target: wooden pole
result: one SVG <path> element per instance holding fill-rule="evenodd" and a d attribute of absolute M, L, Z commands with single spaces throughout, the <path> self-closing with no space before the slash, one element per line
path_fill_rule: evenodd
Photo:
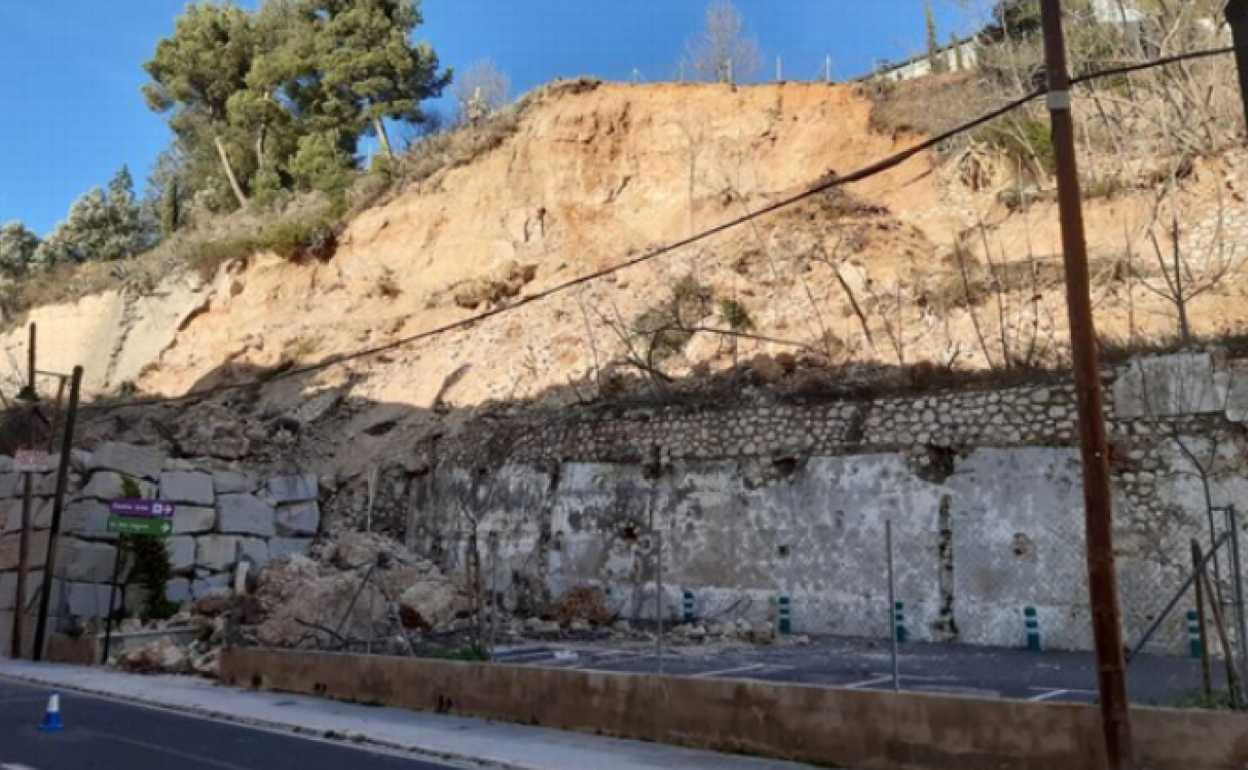
<path fill-rule="evenodd" d="M 1108 770 L 1134 770 L 1135 766 L 1114 555 L 1112 505 L 1109 476 L 1108 441 L 1104 417 L 1099 357 L 1091 303 L 1086 238 L 1083 217 L 1061 0 L 1043 0 L 1041 7 L 1049 90 L 1048 99 L 1055 154 L 1071 341 L 1082 452 L 1087 562 L 1093 631 L 1097 657 L 1101 718 Z"/>
<path fill-rule="evenodd" d="M 60 529 L 68 483 L 68 476 L 83 375 L 83 368 L 77 365 L 72 372 L 69 401 L 58 467 L 53 512 L 45 562 L 33 654 L 34 661 L 43 660 L 46 633 Z"/>

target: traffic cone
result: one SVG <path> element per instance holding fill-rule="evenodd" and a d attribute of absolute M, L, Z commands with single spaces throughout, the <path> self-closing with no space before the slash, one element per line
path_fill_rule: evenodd
<path fill-rule="evenodd" d="M 60 698 L 59 693 L 54 692 L 49 698 L 43 721 L 39 726 L 37 730 L 45 732 L 57 732 L 63 729 L 60 712 Z"/>

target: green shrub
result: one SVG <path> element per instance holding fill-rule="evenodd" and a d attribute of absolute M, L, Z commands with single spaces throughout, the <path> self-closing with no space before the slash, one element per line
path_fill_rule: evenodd
<path fill-rule="evenodd" d="M 719 301 L 719 314 L 731 330 L 738 332 L 745 332 L 753 330 L 755 326 L 747 308 L 739 301 L 735 299 L 727 298 Z"/>
<path fill-rule="evenodd" d="M 1038 171 L 1050 174 L 1054 171 L 1056 159 L 1049 124 L 1045 121 L 1025 115 L 1010 115 L 991 122 L 975 133 L 976 139 L 1015 161 Z"/>

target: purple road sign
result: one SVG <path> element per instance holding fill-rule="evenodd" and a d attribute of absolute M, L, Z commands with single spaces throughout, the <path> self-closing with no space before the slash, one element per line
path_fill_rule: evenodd
<path fill-rule="evenodd" d="M 172 518 L 176 509 L 172 503 L 150 500 L 115 500 L 110 502 L 110 514 L 117 517 L 138 518 Z"/>

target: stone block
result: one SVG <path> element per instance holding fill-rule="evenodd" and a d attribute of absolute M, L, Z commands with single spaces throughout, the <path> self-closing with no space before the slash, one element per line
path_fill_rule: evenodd
<path fill-rule="evenodd" d="M 0 610 L 12 610 L 15 605 L 17 586 L 17 572 L 7 572 L 5 573 L 0 573 Z"/>
<path fill-rule="evenodd" d="M 268 565 L 270 558 L 270 549 L 267 541 L 259 538 L 244 538 L 238 538 L 238 560 L 248 559 L 258 567 Z"/>
<path fill-rule="evenodd" d="M 1184 353 L 1135 359 L 1127 371 L 1115 381 L 1113 389 L 1114 416 L 1119 419 L 1157 418 L 1214 413 L 1224 410 L 1227 402 L 1229 384 L 1228 375 L 1215 371 L 1211 355 L 1207 353 Z"/>
<path fill-rule="evenodd" d="M 8 472 L 0 474 L 0 498 L 7 498 L 18 497 L 24 494 L 24 480 L 25 474 Z"/>
<path fill-rule="evenodd" d="M 317 477 L 313 474 L 302 474 L 291 476 L 282 476 L 270 478 L 267 485 L 267 496 L 270 502 L 276 505 L 291 503 L 315 501 L 319 496 L 319 487 Z"/>
<path fill-rule="evenodd" d="M 278 534 L 286 536 L 316 535 L 319 529 L 321 514 L 318 502 L 305 502 L 279 506 L 276 510 L 276 525 Z"/>
<path fill-rule="evenodd" d="M 275 534 L 274 509 L 266 502 L 253 495 L 247 494 L 227 494 L 219 497 L 217 530 L 222 533 L 256 535 L 269 538 Z"/>
<path fill-rule="evenodd" d="M 156 447 L 142 446 L 111 442 L 107 442 L 96 448 L 87 464 L 89 471 L 104 470 L 119 472 L 138 478 L 154 481 L 158 479 L 163 468 L 164 454 Z"/>
<path fill-rule="evenodd" d="M 21 527 L 22 513 L 22 501 L 19 499 L 11 499 L 9 500 L 0 500 L 0 533 L 6 533 L 19 531 Z"/>
<path fill-rule="evenodd" d="M 113 545 L 85 541 L 72 538 L 62 538 L 59 545 L 57 569 L 62 577 L 70 582 L 101 583 L 111 580 L 116 559 L 117 550 Z"/>
<path fill-rule="evenodd" d="M 47 473 L 45 474 L 34 474 L 34 479 L 33 490 L 35 495 L 49 497 L 55 496 L 56 492 L 56 473 Z M 67 490 L 71 490 L 77 488 L 81 485 L 81 478 L 72 473 L 67 479 Z"/>
<path fill-rule="evenodd" d="M 112 586 L 108 584 L 76 582 L 68 582 L 66 596 L 68 614 L 80 618 L 100 618 L 107 616 L 112 590 Z M 115 601 L 120 601 L 120 593 Z"/>
<path fill-rule="evenodd" d="M 194 538 L 189 536 L 175 536 L 167 539 L 166 543 L 170 558 L 171 565 L 174 572 L 180 574 L 192 571 L 196 561 L 197 546 Z"/>
<path fill-rule="evenodd" d="M 177 505 L 173 521 L 173 534 L 177 535 L 186 534 L 199 534 L 211 532 L 215 528 L 217 515 L 216 510 L 210 507 L 198 507 Z"/>
<path fill-rule="evenodd" d="M 11 533 L 0 537 L 0 571 L 8 571 L 17 569 L 19 560 L 20 540 L 20 533 Z M 32 569 L 41 568 L 46 561 L 46 556 L 49 538 L 49 531 L 33 532 L 29 538 L 28 567 Z"/>
<path fill-rule="evenodd" d="M 127 493 L 123 474 L 110 471 L 98 471 L 93 473 L 86 487 L 78 494 L 79 498 L 93 499 L 107 502 L 120 499 L 128 499 L 134 497 L 134 489 Z M 133 478 L 139 497 L 143 499 L 149 499 L 155 496 L 155 486 L 138 478 Z"/>
<path fill-rule="evenodd" d="M 275 537 L 268 541 L 270 559 L 275 560 L 295 554 L 306 555 L 312 544 L 312 540 L 303 538 L 291 538 Z"/>
<path fill-rule="evenodd" d="M 68 505 L 65 510 L 62 524 L 64 532 L 91 539 L 116 539 L 116 535 L 107 532 L 107 522 L 109 515 L 109 507 L 104 503 L 93 500 L 79 500 Z"/>
<path fill-rule="evenodd" d="M 212 506 L 215 502 L 214 484 L 212 476 L 206 473 L 175 471 L 167 471 L 161 474 L 160 480 L 159 499 L 169 502 L 199 506 Z"/>
<path fill-rule="evenodd" d="M 196 538 L 196 554 L 195 561 L 197 566 L 215 571 L 227 569 L 233 566 L 237 559 L 238 545 L 238 538 L 230 536 L 216 535 L 209 535 Z"/>
<path fill-rule="evenodd" d="M 254 493 L 259 488 L 259 483 L 256 478 L 247 473 L 231 471 L 216 471 L 212 473 L 213 485 L 217 495 L 236 493 Z"/>
<path fill-rule="evenodd" d="M 176 578 L 169 581 L 166 586 L 166 598 L 170 601 L 180 605 L 189 602 L 192 598 L 192 594 L 191 581 L 184 578 Z"/>
<path fill-rule="evenodd" d="M 51 498 L 36 498 L 33 502 L 32 527 L 36 530 L 45 530 L 51 528 L 55 505 L 55 500 Z M 20 507 L 19 509 L 19 523 L 20 521 Z"/>
<path fill-rule="evenodd" d="M 196 599 L 230 592 L 231 578 L 230 574 L 216 574 L 204 578 L 196 579 L 191 585 L 192 596 Z"/>

